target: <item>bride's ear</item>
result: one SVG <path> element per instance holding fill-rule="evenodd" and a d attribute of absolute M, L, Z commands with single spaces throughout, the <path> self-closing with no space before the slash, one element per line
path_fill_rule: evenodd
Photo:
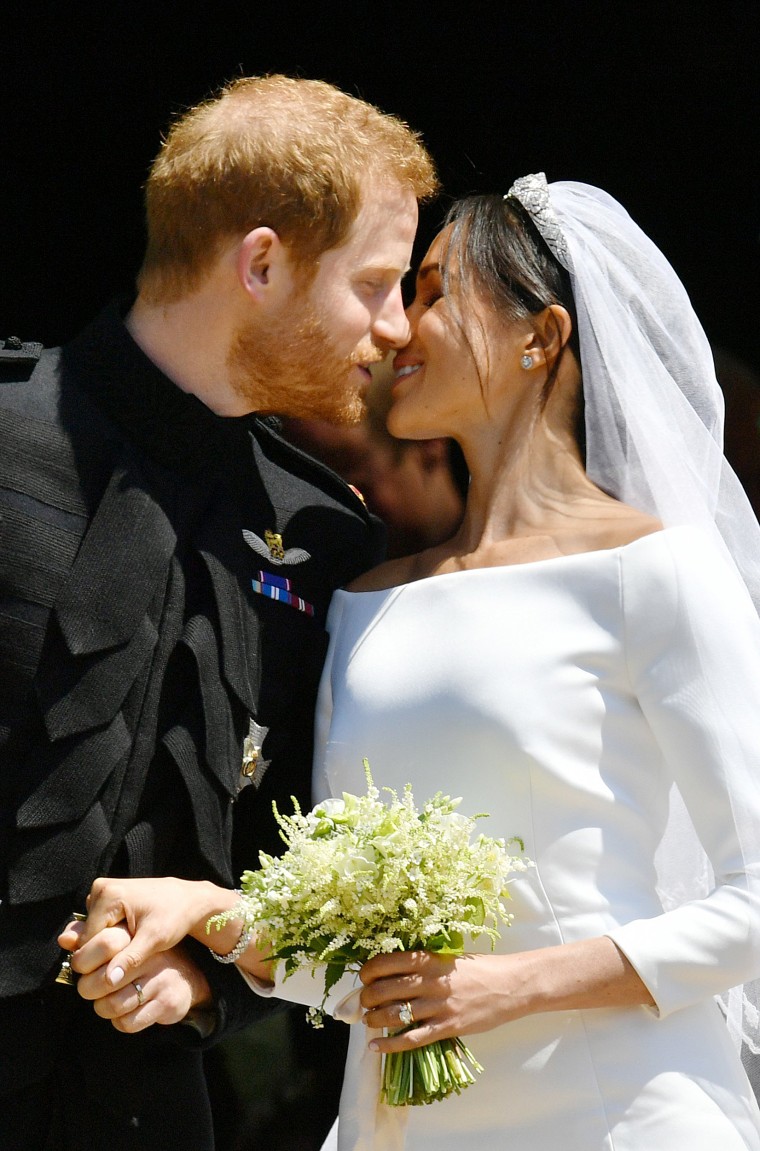
<path fill-rule="evenodd" d="M 532 330 L 530 342 L 525 351 L 533 360 L 536 365 L 543 364 L 550 369 L 569 340 L 572 330 L 572 320 L 566 308 L 558 304 L 552 304 L 539 313 L 532 315 L 530 319 Z"/>

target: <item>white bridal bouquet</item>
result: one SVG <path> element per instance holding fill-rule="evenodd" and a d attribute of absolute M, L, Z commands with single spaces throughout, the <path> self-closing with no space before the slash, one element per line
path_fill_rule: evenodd
<path fill-rule="evenodd" d="M 325 965 L 325 996 L 347 970 L 357 970 L 373 956 L 398 950 L 424 950 L 455 956 L 464 954 L 464 937 L 498 939 L 500 924 L 508 925 L 513 917 L 505 911 L 508 874 L 529 867 L 529 860 L 509 853 L 506 841 L 473 834 L 478 816 L 466 817 L 455 811 L 460 801 L 438 793 L 418 811 L 409 784 L 401 796 L 387 787 L 388 802 L 382 799 L 364 760 L 368 791 L 363 797 L 344 792 L 341 799 L 327 799 L 305 815 L 294 800 L 295 814 L 286 817 L 274 810 L 287 850 L 279 858 L 260 853 L 260 869 L 243 873 L 241 899 L 234 908 L 209 920 L 207 930 L 241 916 L 290 974 L 298 968 Z M 431 1102 L 470 1085 L 481 1068 L 459 1037 L 385 1056 L 381 1093 L 384 1103 L 396 1106 Z M 322 1010 L 311 1008 L 308 1015 L 315 1026 L 322 1025 Z M 509 840 L 524 850 L 521 839 Z"/>

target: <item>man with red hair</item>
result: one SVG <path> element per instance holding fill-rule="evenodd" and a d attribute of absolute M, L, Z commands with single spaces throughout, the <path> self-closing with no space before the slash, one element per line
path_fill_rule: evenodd
<path fill-rule="evenodd" d="M 200 1048 L 268 1008 L 250 994 L 233 968 L 209 963 L 206 948 L 178 950 L 147 966 L 130 987 L 135 1009 L 114 1026 L 56 980 L 63 960 L 55 938 L 99 874 L 204 876 L 228 884 L 267 838 L 273 797 L 308 796 L 314 698 L 326 642 L 324 621 L 331 592 L 378 559 L 379 532 L 362 503 L 337 477 L 288 444 L 266 419 L 272 414 L 350 422 L 360 416 L 371 364 L 408 340 L 400 286 L 411 255 L 419 201 L 436 190 L 434 168 L 418 137 L 404 123 L 322 82 L 274 76 L 240 79 L 175 121 L 153 165 L 146 188 L 148 244 L 134 299 L 112 305 L 69 345 L 48 351 L 17 340 L 0 341 L 0 900 L 0 1018 L 7 1038 L 0 1088 L 0 1145 L 20 1151 L 75 1147 L 89 1151 L 213 1147 Z M 154 1021 L 195 1025 L 150 1027 Z"/>

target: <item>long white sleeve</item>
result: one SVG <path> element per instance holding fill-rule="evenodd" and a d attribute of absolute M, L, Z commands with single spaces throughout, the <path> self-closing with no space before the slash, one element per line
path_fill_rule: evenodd
<path fill-rule="evenodd" d="M 714 872 L 715 886 L 710 893 L 656 917 L 632 922 L 607 932 L 640 973 L 663 1015 L 760 975 L 760 624 L 749 598 L 717 553 L 695 532 L 684 530 L 669 537 L 675 545 L 653 552 L 627 548 L 621 560 L 626 649 L 632 686 L 678 788 Z"/>

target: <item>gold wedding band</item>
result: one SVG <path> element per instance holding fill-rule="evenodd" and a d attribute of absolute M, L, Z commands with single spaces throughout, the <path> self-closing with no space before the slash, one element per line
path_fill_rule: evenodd
<path fill-rule="evenodd" d="M 408 1027 L 414 1023 L 414 1018 L 411 1003 L 407 1000 L 399 1009 L 399 1020 L 403 1026 Z"/>
<path fill-rule="evenodd" d="M 132 984 L 136 991 L 138 1000 L 138 1006 L 142 1006 L 145 1000 L 144 991 L 142 986 L 139 982 L 135 980 Z"/>

